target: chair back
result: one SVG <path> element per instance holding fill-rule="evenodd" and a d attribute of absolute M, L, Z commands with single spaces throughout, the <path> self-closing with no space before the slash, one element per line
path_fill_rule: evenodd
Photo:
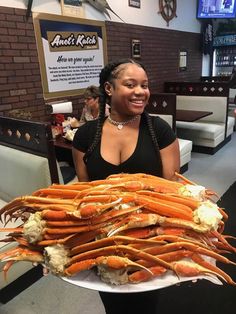
<path fill-rule="evenodd" d="M 7 146 L 18 150 L 27 152 L 31 154 L 40 156 L 44 157 L 48 159 L 49 167 L 52 183 L 59 183 L 58 171 L 57 166 L 52 134 L 51 127 L 50 123 L 27 121 L 29 120 L 21 120 L 13 118 L 4 117 L 0 117 L 0 145 Z"/>
<path fill-rule="evenodd" d="M 169 123 L 174 131 L 176 130 L 176 94 L 174 93 L 157 93 L 155 94 L 151 94 L 149 100 L 148 104 L 145 109 L 149 114 L 154 115 L 158 115 Z"/>
<path fill-rule="evenodd" d="M 1 179 L 0 180 L 0 198 L 5 201 L 8 202 L 15 197 L 30 194 L 37 189 L 46 187 L 53 183 L 62 183 L 63 181 L 56 159 L 51 128 L 50 123 L 36 122 L 0 116 L 0 157 L 1 161 L 0 166 Z"/>

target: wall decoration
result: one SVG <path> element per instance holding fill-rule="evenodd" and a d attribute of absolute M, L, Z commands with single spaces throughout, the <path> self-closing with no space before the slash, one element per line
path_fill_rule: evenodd
<path fill-rule="evenodd" d="M 179 53 L 179 69 L 180 73 L 182 71 L 186 71 L 187 69 L 187 51 L 185 50 L 181 50 Z"/>
<path fill-rule="evenodd" d="M 160 13 L 165 21 L 167 22 L 167 26 L 169 26 L 169 21 L 173 19 L 173 18 L 178 16 L 176 15 L 177 5 L 177 0 L 159 0 L 159 12 L 157 13 Z"/>
<path fill-rule="evenodd" d="M 141 2 L 140 4 L 141 0 L 129 0 L 129 5 L 130 7 L 141 8 Z"/>
<path fill-rule="evenodd" d="M 33 19 L 39 58 L 41 77 L 42 81 L 44 98 L 48 99 L 56 97 L 80 95 L 88 85 L 99 85 L 99 75 L 101 70 L 107 61 L 105 22 L 55 15 L 39 13 L 33 13 Z"/>
<path fill-rule="evenodd" d="M 82 5 L 82 1 L 80 0 L 60 0 L 61 3 L 61 7 L 62 15 L 71 16 L 82 18 L 86 17 L 85 16 L 85 12 L 84 9 Z"/>
<path fill-rule="evenodd" d="M 112 9 L 106 0 L 82 0 L 86 2 L 87 2 L 96 9 L 102 13 L 106 15 L 111 19 L 109 12 L 110 11 L 115 15 L 123 22 L 125 23 L 123 19 L 117 14 Z"/>
<path fill-rule="evenodd" d="M 141 56 L 141 44 L 140 40 L 134 39 L 132 41 L 132 58 L 140 58 Z"/>

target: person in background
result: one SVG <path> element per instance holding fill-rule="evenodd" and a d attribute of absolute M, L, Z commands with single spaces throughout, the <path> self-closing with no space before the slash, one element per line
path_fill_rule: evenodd
<path fill-rule="evenodd" d="M 103 179 L 112 174 L 119 173 L 145 173 L 167 178 L 165 179 L 175 180 L 175 171 L 179 172 L 180 166 L 180 157 L 178 141 L 169 124 L 159 117 L 151 117 L 145 110 L 150 94 L 147 73 L 142 65 L 131 59 L 127 59 L 107 64 L 100 73 L 100 113 L 97 120 L 87 122 L 77 130 L 73 142 L 73 158 L 77 175 L 80 181 L 88 181 L 92 180 Z M 126 313 L 133 313 L 137 314 L 141 313 L 150 314 L 158 313 L 158 290 L 146 292 L 122 294 L 100 292 L 100 296 L 102 300 L 107 314 Z M 110 106 L 110 113 L 106 118 L 105 111 L 107 102 Z"/>
<path fill-rule="evenodd" d="M 87 87 L 84 93 L 84 97 L 85 105 L 82 111 L 82 112 L 79 123 L 84 123 L 91 120 L 97 119 L 99 114 L 99 95 L 100 95 L 98 86 L 92 85 Z"/>

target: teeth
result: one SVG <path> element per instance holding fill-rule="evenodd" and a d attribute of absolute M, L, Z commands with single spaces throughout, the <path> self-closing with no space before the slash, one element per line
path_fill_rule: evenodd
<path fill-rule="evenodd" d="M 132 100 L 132 102 L 140 104 L 144 103 L 143 102 L 143 100 Z"/>

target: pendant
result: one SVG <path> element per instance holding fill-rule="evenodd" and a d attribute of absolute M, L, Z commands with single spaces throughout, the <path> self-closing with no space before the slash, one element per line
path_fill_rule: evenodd
<path fill-rule="evenodd" d="M 120 130 L 124 127 L 123 126 L 122 124 L 118 124 L 117 126 L 118 130 Z"/>

